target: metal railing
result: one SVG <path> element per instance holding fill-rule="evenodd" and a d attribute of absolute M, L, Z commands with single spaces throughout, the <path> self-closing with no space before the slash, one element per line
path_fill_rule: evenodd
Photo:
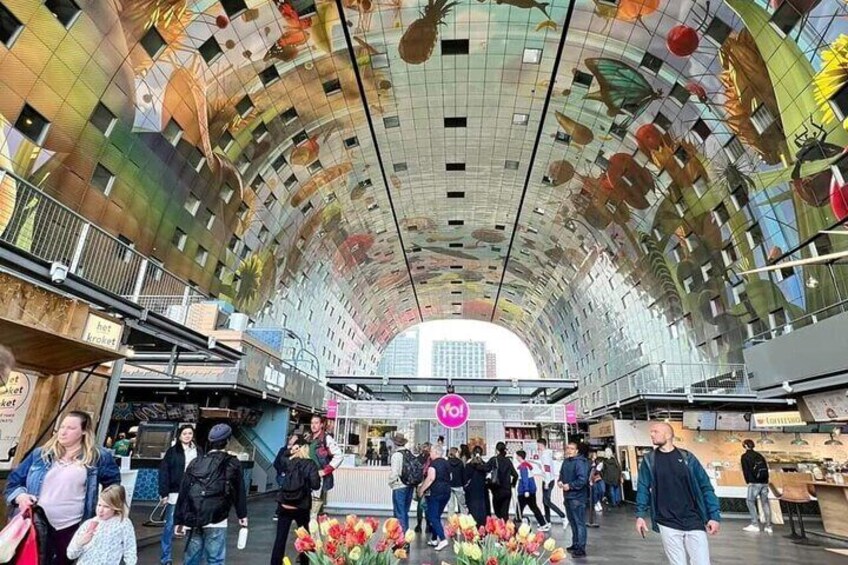
<path fill-rule="evenodd" d="M 793 331 L 818 322 L 833 316 L 848 312 L 848 299 L 842 299 L 835 303 L 804 315 L 794 319 L 788 320 L 782 324 L 756 334 L 747 338 L 743 344 L 743 348 L 747 348 L 792 332 Z"/>
<path fill-rule="evenodd" d="M 179 323 L 186 324 L 190 304 L 210 298 L 163 267 L 135 250 L 132 246 L 112 236 L 43 192 L 37 187 L 6 169 L 0 167 L 0 185 L 15 192 L 11 211 L 6 204 L 0 211 L 0 241 L 28 252 L 38 258 L 53 263 L 61 263 L 72 273 L 101 288 L 163 315 Z"/>
<path fill-rule="evenodd" d="M 733 363 L 719 364 L 693 364 L 654 363 L 647 364 L 632 372 L 602 386 L 600 390 L 601 400 L 594 405 L 611 404 L 641 394 L 672 394 L 747 395 L 754 394 L 751 390 L 745 365 Z"/>

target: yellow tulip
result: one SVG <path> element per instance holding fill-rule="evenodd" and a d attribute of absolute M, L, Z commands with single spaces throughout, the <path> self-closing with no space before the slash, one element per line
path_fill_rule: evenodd
<path fill-rule="evenodd" d="M 308 531 L 304 528 L 303 527 L 299 527 L 296 531 L 296 536 L 298 539 L 302 539 L 308 536 L 309 535 Z"/>
<path fill-rule="evenodd" d="M 352 549 L 348 555 L 349 559 L 354 562 L 359 561 L 359 560 L 362 556 L 362 548 L 359 546 L 357 546 Z"/>
<path fill-rule="evenodd" d="M 405 537 L 405 539 L 404 537 L 406 543 L 412 543 L 415 539 L 415 532 L 411 529 L 406 532 Z"/>
<path fill-rule="evenodd" d="M 475 521 L 470 515 L 462 515 L 459 519 L 460 526 L 463 530 L 477 527 Z"/>
<path fill-rule="evenodd" d="M 394 550 L 394 556 L 399 559 L 406 559 L 408 555 L 407 554 L 406 550 L 402 548 Z"/>
<path fill-rule="evenodd" d="M 370 539 L 374 533 L 373 530 L 372 526 L 368 523 L 364 523 L 364 525 L 362 529 L 365 531 L 366 537 Z"/>
<path fill-rule="evenodd" d="M 522 524 L 518 530 L 518 537 L 521 539 L 525 539 L 530 534 L 531 530 L 530 526 L 526 523 L 522 523 Z"/>
<path fill-rule="evenodd" d="M 544 542 L 543 547 L 546 551 L 551 552 L 553 552 L 556 548 L 556 542 L 553 538 L 549 538 Z"/>
<path fill-rule="evenodd" d="M 283 560 L 283 565 L 292 565 L 291 561 L 290 560 L 286 555 Z"/>

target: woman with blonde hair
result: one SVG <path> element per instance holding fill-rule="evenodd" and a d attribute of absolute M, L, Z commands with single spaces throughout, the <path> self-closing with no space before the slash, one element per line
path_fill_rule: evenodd
<path fill-rule="evenodd" d="M 47 565 L 64 565 L 72 563 L 67 554 L 67 548 L 82 521 L 92 518 L 96 512 L 99 485 L 106 487 L 120 483 L 120 472 L 111 454 L 106 450 L 95 445 L 94 428 L 91 416 L 85 412 L 71 411 L 62 420 L 58 430 L 44 445 L 33 450 L 9 476 L 4 494 L 8 504 L 19 512 L 29 509 L 36 504 L 43 510 L 47 520 Z"/>
<path fill-rule="evenodd" d="M 271 565 L 278 565 L 282 561 L 290 529 L 293 521 L 300 527 L 308 527 L 312 500 L 312 492 L 319 489 L 321 485 L 318 466 L 310 457 L 309 444 L 302 436 L 295 436 L 289 440 L 288 446 L 281 459 L 281 466 L 283 477 L 277 499 L 279 510 L 276 535 L 271 557 Z M 299 564 L 307 565 L 309 561 L 306 552 L 299 555 Z"/>
<path fill-rule="evenodd" d="M 123 559 L 124 565 L 137 565 L 137 551 L 134 527 L 129 518 L 129 510 L 127 506 L 125 489 L 119 485 L 113 485 L 104 489 L 99 496 L 95 517 L 83 522 L 76 532 L 67 549 L 67 557 L 72 560 L 76 558 L 76 565 L 113 565 Z"/>

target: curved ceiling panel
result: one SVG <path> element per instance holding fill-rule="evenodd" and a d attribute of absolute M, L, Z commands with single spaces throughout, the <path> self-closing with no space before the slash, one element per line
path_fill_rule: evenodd
<path fill-rule="evenodd" d="M 600 382 L 648 362 L 715 363 L 738 361 L 746 337 L 836 302 L 845 294 L 845 275 L 836 267 L 832 278 L 817 265 L 766 276 L 742 274 L 787 255 L 796 258 L 846 247 L 848 237 L 817 235 L 846 217 L 848 196 L 828 170 L 848 142 L 840 117 L 844 116 L 846 7 L 838 0 L 807 1 L 531 0 L 332 0 L 279 2 L 268 0 L 144 0 L 51 11 L 43 4 L 3 2 L 2 81 L 0 163 L 199 286 L 263 321 L 282 323 L 304 335 L 330 371 L 371 371 L 381 348 L 398 332 L 419 321 L 459 317 L 502 323 L 527 341 L 545 375 L 575 370 Z"/>

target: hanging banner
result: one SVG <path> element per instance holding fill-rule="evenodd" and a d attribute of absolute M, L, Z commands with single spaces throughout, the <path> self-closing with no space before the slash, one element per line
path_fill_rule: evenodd
<path fill-rule="evenodd" d="M 19 439 L 33 394 L 36 377 L 18 372 L 11 372 L 4 387 L 0 387 L 0 469 L 6 470 L 11 469 L 11 464 Z"/>
<path fill-rule="evenodd" d="M 327 402 L 327 412 L 326 417 L 329 419 L 336 419 L 338 415 L 338 401 L 335 399 L 329 399 Z"/>
<path fill-rule="evenodd" d="M 577 424 L 577 407 L 575 403 L 570 403 L 565 405 L 565 409 L 566 423 L 569 424 Z"/>
<path fill-rule="evenodd" d="M 771 428 L 795 426 L 804 426 L 806 424 L 799 411 L 788 411 L 782 412 L 756 413 L 752 415 L 755 428 Z"/>
<path fill-rule="evenodd" d="M 805 417 L 808 421 L 817 422 L 848 421 L 848 389 L 842 389 L 833 391 L 811 394 L 803 396 L 799 406 Z"/>

